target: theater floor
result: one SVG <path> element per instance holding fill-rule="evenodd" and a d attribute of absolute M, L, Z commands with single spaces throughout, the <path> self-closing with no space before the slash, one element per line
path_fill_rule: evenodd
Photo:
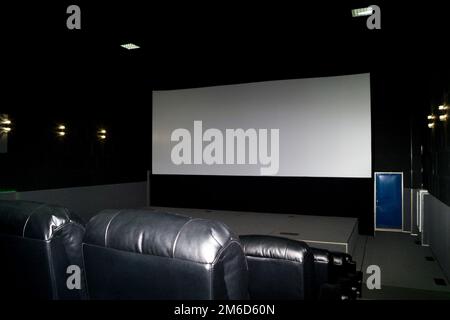
<path fill-rule="evenodd" d="M 402 299 L 450 299 L 450 285 L 437 261 L 436 261 L 430 248 L 420 245 L 416 243 L 417 238 L 406 233 L 388 232 L 377 232 L 374 237 L 368 236 L 360 236 L 357 245 L 354 255 L 354 259 L 358 264 L 358 269 L 362 270 L 364 274 L 364 281 L 368 277 L 364 272 L 369 265 L 378 265 L 381 270 L 381 290 L 368 290 L 364 284 L 362 293 L 364 299 L 386 299 L 391 300 Z M 434 279 L 442 279 L 446 285 L 438 285 Z"/>

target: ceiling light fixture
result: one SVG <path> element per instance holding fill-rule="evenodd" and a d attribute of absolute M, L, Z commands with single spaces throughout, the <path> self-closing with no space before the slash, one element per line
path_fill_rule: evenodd
<path fill-rule="evenodd" d="M 129 50 L 139 49 L 141 47 L 137 45 L 132 43 L 125 43 L 127 44 L 123 44 L 120 46 L 126 49 Z"/>
<path fill-rule="evenodd" d="M 370 7 L 356 9 L 352 9 L 352 17 L 359 17 L 372 15 L 373 11 L 373 8 L 369 6 Z"/>

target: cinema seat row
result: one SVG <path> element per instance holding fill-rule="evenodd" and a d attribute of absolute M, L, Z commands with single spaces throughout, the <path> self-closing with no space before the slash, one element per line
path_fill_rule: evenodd
<path fill-rule="evenodd" d="M 303 242 L 277 237 L 258 235 L 235 236 L 225 224 L 217 221 L 193 218 L 175 213 L 148 209 L 136 210 L 104 210 L 92 218 L 86 225 L 75 215 L 65 208 L 53 205 L 24 201 L 0 201 L 0 250 L 2 257 L 0 269 L 3 279 L 2 287 L 11 299 L 169 299 L 204 300 L 271 299 L 328 300 L 356 299 L 361 291 L 361 274 L 356 271 L 356 266 L 350 255 L 312 248 Z"/>

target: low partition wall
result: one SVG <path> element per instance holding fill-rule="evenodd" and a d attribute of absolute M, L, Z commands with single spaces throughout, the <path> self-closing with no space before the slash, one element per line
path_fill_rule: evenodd
<path fill-rule="evenodd" d="M 93 215 L 106 208 L 137 208 L 147 206 L 147 181 L 141 182 L 90 186 L 67 188 L 17 192 L 8 192 L 0 193 L 0 199 L 5 200 L 24 200 L 41 202 L 60 205 L 68 208 L 81 217 L 87 222 Z"/>
<path fill-rule="evenodd" d="M 403 231 L 411 233 L 412 229 L 412 220 L 413 210 L 412 201 L 413 193 L 413 189 L 409 188 L 404 188 L 403 193 Z"/>
<path fill-rule="evenodd" d="M 447 277 L 447 280 L 450 280 L 450 207 L 442 202 L 431 194 L 428 194 L 424 199 L 424 223 L 423 227 L 424 235 L 426 235 L 426 241 L 442 268 Z"/>

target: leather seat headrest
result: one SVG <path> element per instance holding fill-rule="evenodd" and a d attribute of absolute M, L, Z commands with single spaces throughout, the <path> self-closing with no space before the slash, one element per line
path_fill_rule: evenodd
<path fill-rule="evenodd" d="M 142 254 L 159 256 L 186 260 L 205 264 L 214 263 L 224 248 L 231 242 L 237 242 L 237 238 L 229 230 L 226 225 L 220 222 L 202 219 L 198 219 L 176 214 L 155 210 L 141 209 L 143 210 L 104 210 L 92 218 L 87 224 L 85 237 L 83 242 L 87 244 Z"/>
<path fill-rule="evenodd" d="M 343 265 L 347 263 L 351 263 L 352 262 L 352 258 L 349 254 L 340 252 L 331 252 L 332 260 L 335 265 L 339 265 L 339 266 Z"/>
<path fill-rule="evenodd" d="M 328 263 L 332 260 L 330 252 L 327 250 L 315 248 L 311 248 L 312 253 L 314 257 L 314 261 L 317 262 L 329 264 Z"/>
<path fill-rule="evenodd" d="M 247 235 L 239 236 L 239 238 L 244 248 L 244 252 L 246 256 L 288 260 L 303 263 L 306 254 L 308 254 L 309 247 L 305 242 L 293 240 L 285 238 L 273 236 Z"/>
<path fill-rule="evenodd" d="M 59 206 L 30 201 L 8 200 L 0 200 L 0 233 L 27 238 L 42 240 L 46 241 L 51 239 L 57 231 L 62 229 L 65 225 L 74 223 L 83 226 L 82 220 L 65 208 Z"/>

